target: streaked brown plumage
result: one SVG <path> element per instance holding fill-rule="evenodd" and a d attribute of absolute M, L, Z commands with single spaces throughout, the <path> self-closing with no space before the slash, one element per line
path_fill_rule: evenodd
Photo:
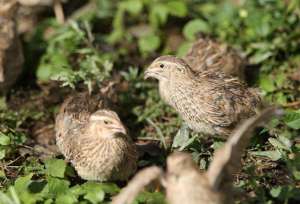
<path fill-rule="evenodd" d="M 199 38 L 192 46 L 185 57 L 183 59 L 187 62 L 194 72 L 199 72 L 208 70 L 212 69 L 219 70 L 223 71 L 224 73 L 232 76 L 237 77 L 242 80 L 244 80 L 244 74 L 245 62 L 242 58 L 237 52 L 237 51 L 225 44 L 205 38 Z"/>
<path fill-rule="evenodd" d="M 107 181 L 116 180 L 125 180 L 136 171 L 137 165 L 137 153 L 136 148 L 132 142 L 130 137 L 126 134 L 126 130 L 116 113 L 110 110 L 104 100 L 98 96 L 89 96 L 86 94 L 78 94 L 69 98 L 64 102 L 56 119 L 56 140 L 59 149 L 62 153 L 74 166 L 80 177 L 87 180 Z"/>
<path fill-rule="evenodd" d="M 283 113 L 282 109 L 270 108 L 265 110 L 256 117 L 254 117 L 244 122 L 240 127 L 236 129 L 232 135 L 222 148 L 218 149 L 214 156 L 207 172 L 200 172 L 197 165 L 193 161 L 191 156 L 186 153 L 179 152 L 171 154 L 167 159 L 167 168 L 165 173 L 160 168 L 155 166 L 147 168 L 139 172 L 120 193 L 113 200 L 112 204 L 130 204 L 141 190 L 155 179 L 160 179 L 166 190 L 166 197 L 169 204 L 228 204 L 233 203 L 232 183 L 233 179 L 233 174 L 237 172 L 240 168 L 240 163 L 241 157 L 252 135 L 254 128 L 264 122 L 268 121 L 274 116 L 281 116 Z"/>
<path fill-rule="evenodd" d="M 236 78 L 227 75 L 222 72 L 211 69 L 197 73 L 195 73 L 185 61 L 179 58 L 172 56 L 163 56 L 156 59 L 147 69 L 145 73 L 145 78 L 152 77 L 158 79 L 159 83 L 159 91 L 162 98 L 165 102 L 175 108 L 190 128 L 198 132 L 210 135 L 215 135 L 227 137 L 233 129 L 237 123 L 254 115 L 261 102 L 260 97 L 254 89 L 249 88 L 243 83 Z"/>
<path fill-rule="evenodd" d="M 13 0 L 0 0 L 0 92 L 7 92 L 10 87 L 14 84 L 22 69 L 22 65 L 24 60 L 23 57 L 22 48 L 17 31 L 16 19 L 15 19 L 18 9 L 18 5 L 17 1 Z"/>

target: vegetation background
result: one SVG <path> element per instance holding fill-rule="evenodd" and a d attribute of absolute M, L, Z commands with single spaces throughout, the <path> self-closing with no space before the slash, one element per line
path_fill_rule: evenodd
<path fill-rule="evenodd" d="M 87 182 L 79 179 L 71 166 L 65 163 L 61 156 L 53 157 L 54 141 L 54 118 L 60 104 L 64 98 L 75 90 L 99 91 L 104 89 L 117 105 L 121 118 L 128 127 L 132 135 L 138 142 L 155 141 L 168 152 L 177 149 L 190 151 L 201 169 L 206 169 L 211 160 L 214 150 L 222 145 L 223 141 L 211 138 L 197 138 L 193 135 L 189 136 L 182 131 L 176 135 L 181 123 L 174 111 L 160 100 L 156 84 L 143 80 L 143 70 L 155 57 L 164 54 L 184 55 L 191 44 L 200 35 L 210 37 L 229 44 L 239 50 L 248 60 L 247 71 L 247 80 L 249 84 L 260 88 L 266 101 L 283 106 L 286 110 L 286 116 L 280 120 L 274 120 L 267 127 L 256 133 L 243 160 L 243 169 L 236 177 L 235 186 L 238 193 L 236 203 L 299 203 L 300 199 L 300 63 L 300 0 L 130 0 L 98 0 L 84 1 L 76 0 L 63 3 L 67 21 L 64 25 L 58 24 L 50 7 L 45 9 L 39 16 L 38 24 L 28 33 L 21 35 L 25 57 L 25 71 L 13 89 L 6 96 L 1 98 L 0 121 L 0 204 L 61 203 L 109 203 L 112 196 L 118 192 L 124 183 L 105 183 Z M 164 203 L 164 196 L 162 192 L 145 191 L 139 195 L 134 203 Z M 140 168 L 153 164 L 164 166 L 166 153 L 145 155 L 139 163 Z M 169 142 L 175 137 L 174 143 Z"/>

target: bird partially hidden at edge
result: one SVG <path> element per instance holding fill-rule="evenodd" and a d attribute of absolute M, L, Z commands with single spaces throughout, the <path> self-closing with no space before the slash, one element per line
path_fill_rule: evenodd
<path fill-rule="evenodd" d="M 256 114 L 257 110 L 261 104 L 261 98 L 256 90 L 248 87 L 242 82 L 236 78 L 225 74 L 220 70 L 211 69 L 199 72 L 194 72 L 192 68 L 182 59 L 174 56 L 163 56 L 156 59 L 145 71 L 145 78 L 154 78 L 158 80 L 159 84 L 159 91 L 160 95 L 165 102 L 173 107 L 179 114 L 190 128 L 197 132 L 203 133 L 207 135 L 215 135 L 227 138 L 238 122 L 248 118 Z"/>
<path fill-rule="evenodd" d="M 149 167 L 138 172 L 128 184 L 113 200 L 112 204 L 130 204 L 142 189 L 152 182 L 158 179 L 166 190 L 166 199 L 169 204 L 227 204 L 234 203 L 232 182 L 233 180 L 233 175 L 239 171 L 241 164 L 241 158 L 256 126 L 268 121 L 273 117 L 282 115 L 283 111 L 281 109 L 273 108 L 268 108 L 261 112 L 258 116 L 250 118 L 241 124 L 233 133 L 224 146 L 217 150 L 216 151 L 207 172 L 200 172 L 197 165 L 193 162 L 192 158 L 189 154 L 181 152 L 172 153 L 167 159 L 167 168 L 165 173 L 161 168 L 155 166 Z"/>
<path fill-rule="evenodd" d="M 135 172 L 137 167 L 137 150 L 131 139 L 127 134 L 127 131 L 116 112 L 112 111 L 107 104 L 106 100 L 97 95 L 91 96 L 87 94 L 81 93 L 70 97 L 64 102 L 56 119 L 55 129 L 57 146 L 66 159 L 70 161 L 75 168 L 79 176 L 86 180 L 106 181 L 125 180 Z"/>
<path fill-rule="evenodd" d="M 240 54 L 236 50 L 224 43 L 221 43 L 211 39 L 202 37 L 197 39 L 192 45 L 188 52 L 183 58 L 187 62 L 194 72 L 199 72 L 212 69 L 217 70 L 221 70 L 226 74 L 232 76 L 237 77 L 241 80 L 245 80 L 245 68 L 246 62 Z"/>

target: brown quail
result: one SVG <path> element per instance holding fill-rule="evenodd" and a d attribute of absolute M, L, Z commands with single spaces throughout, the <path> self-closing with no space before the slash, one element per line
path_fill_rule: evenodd
<path fill-rule="evenodd" d="M 87 180 L 107 181 L 118 180 L 125 180 L 136 171 L 137 165 L 137 153 L 136 148 L 132 142 L 130 137 L 126 134 L 126 129 L 115 112 L 109 109 L 104 100 L 97 96 L 89 96 L 86 94 L 78 94 L 69 98 L 64 102 L 56 119 L 56 137 L 57 145 L 62 154 L 73 164 L 80 177 Z"/>
<path fill-rule="evenodd" d="M 16 26 L 17 28 L 15 17 L 18 9 L 18 5 L 17 1 L 13 0 L 0 0 L 0 92 L 7 92 L 10 87 L 14 84 L 17 78 L 21 72 L 24 59 L 23 58 L 22 48 L 19 39 Z"/>
<path fill-rule="evenodd" d="M 199 38 L 192 46 L 185 57 L 183 59 L 187 62 L 194 72 L 199 72 L 211 69 L 220 70 L 227 74 L 232 76 L 237 77 L 242 80 L 244 80 L 244 72 L 245 62 L 242 57 L 238 54 L 236 50 L 233 49 L 226 44 L 217 42 L 210 39 L 203 38 Z"/>
<path fill-rule="evenodd" d="M 156 78 L 159 82 L 159 91 L 162 98 L 165 102 L 175 108 L 189 127 L 195 131 L 209 135 L 221 136 L 226 138 L 231 132 L 237 123 L 254 115 L 261 102 L 260 95 L 253 89 L 249 88 L 243 83 L 236 78 L 227 75 L 222 72 L 211 69 L 197 73 L 193 71 L 189 65 L 182 59 L 172 56 L 163 56 L 156 59 L 147 69 L 145 73 L 145 78 Z"/>
<path fill-rule="evenodd" d="M 167 168 L 165 173 L 158 167 L 155 166 L 147 168 L 139 172 L 120 193 L 113 200 L 112 204 L 130 204 L 141 190 L 144 187 L 156 179 L 160 179 L 163 185 L 166 189 L 166 197 L 169 204 L 226 204 L 233 203 L 233 190 L 232 186 L 233 174 L 237 172 L 240 168 L 240 163 L 241 157 L 252 135 L 253 130 L 256 126 L 268 121 L 274 116 L 279 116 L 283 114 L 282 110 L 274 108 L 269 108 L 262 112 L 261 114 L 246 121 L 238 128 L 234 132 L 224 146 L 217 150 L 207 172 L 200 172 L 197 166 L 193 161 L 190 155 L 186 153 L 178 152 L 171 154 L 167 159 Z"/>

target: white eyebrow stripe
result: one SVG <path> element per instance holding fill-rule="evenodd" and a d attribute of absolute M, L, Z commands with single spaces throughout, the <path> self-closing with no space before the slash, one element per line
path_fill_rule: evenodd
<path fill-rule="evenodd" d="M 178 64 L 174 62 L 163 61 L 162 63 L 168 66 L 172 66 L 176 65 L 176 67 L 180 69 L 184 69 L 184 66 L 183 68 L 181 64 Z"/>
<path fill-rule="evenodd" d="M 175 64 L 176 66 L 176 63 L 172 62 L 164 61 L 163 63 L 167 65 L 174 65 Z"/>
<path fill-rule="evenodd" d="M 91 114 L 90 120 L 92 121 L 96 121 L 105 120 L 105 119 L 110 120 L 110 117 L 106 116 L 92 115 Z"/>

